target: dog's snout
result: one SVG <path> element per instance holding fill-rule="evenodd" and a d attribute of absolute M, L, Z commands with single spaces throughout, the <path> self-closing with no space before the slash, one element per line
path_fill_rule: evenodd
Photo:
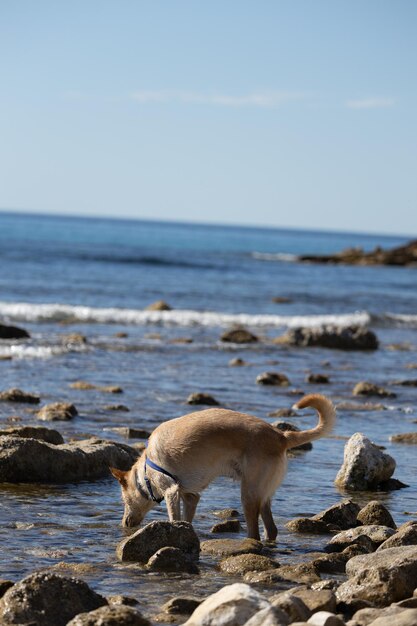
<path fill-rule="evenodd" d="M 130 527 L 134 526 L 133 519 L 134 518 L 130 515 L 127 515 L 123 517 L 122 524 L 125 527 Z"/>

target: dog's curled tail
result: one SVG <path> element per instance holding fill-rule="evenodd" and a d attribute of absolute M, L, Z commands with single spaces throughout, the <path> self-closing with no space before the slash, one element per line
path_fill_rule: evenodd
<path fill-rule="evenodd" d="M 326 397 L 320 394 L 310 394 L 303 397 L 293 408 L 302 409 L 312 407 L 317 410 L 319 417 L 319 421 L 316 427 L 312 429 L 298 432 L 290 431 L 284 431 L 283 433 L 287 441 L 286 449 L 290 449 L 327 435 L 330 433 L 335 423 L 336 413 L 333 403 Z"/>

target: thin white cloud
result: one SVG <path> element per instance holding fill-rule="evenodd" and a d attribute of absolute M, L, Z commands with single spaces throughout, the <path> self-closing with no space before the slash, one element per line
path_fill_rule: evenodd
<path fill-rule="evenodd" d="M 133 93 L 132 98 L 137 102 L 142 104 L 155 103 L 187 103 L 231 107 L 252 107 L 273 108 L 292 100 L 298 100 L 306 98 L 305 94 L 293 92 L 256 92 L 245 95 L 238 96 L 215 93 L 211 94 L 196 92 L 165 90 L 154 91 L 150 90 L 141 90 Z"/>
<path fill-rule="evenodd" d="M 346 102 L 346 107 L 353 109 L 368 109 L 389 108 L 393 107 L 396 101 L 392 98 L 380 97 L 371 97 L 369 98 L 360 99 L 354 100 L 350 100 Z"/>

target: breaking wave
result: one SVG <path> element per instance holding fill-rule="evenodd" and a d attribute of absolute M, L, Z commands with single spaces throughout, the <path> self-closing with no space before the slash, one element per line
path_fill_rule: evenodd
<path fill-rule="evenodd" d="M 287 316 L 267 314 L 234 314 L 219 312 L 188 310 L 153 311 L 134 309 L 110 308 L 101 308 L 60 304 L 41 304 L 0 302 L 0 316 L 14 322 L 40 323 L 69 321 L 75 323 L 141 325 L 153 325 L 187 327 L 193 326 L 208 327 L 225 327 L 233 325 L 242 325 L 261 328 L 288 327 L 310 327 L 331 324 L 342 326 L 356 325 L 365 326 L 369 324 L 371 317 L 366 311 L 341 314 Z"/>

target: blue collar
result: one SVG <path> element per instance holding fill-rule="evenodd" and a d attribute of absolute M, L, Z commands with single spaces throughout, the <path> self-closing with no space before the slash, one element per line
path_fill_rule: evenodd
<path fill-rule="evenodd" d="M 173 479 L 175 483 L 179 482 L 175 476 L 146 457 L 145 461 L 144 470 L 144 478 L 147 489 L 151 500 L 159 504 L 164 499 L 163 495 L 161 498 L 156 498 L 153 492 L 151 483 L 147 475 L 146 470 L 147 466 Z"/>

